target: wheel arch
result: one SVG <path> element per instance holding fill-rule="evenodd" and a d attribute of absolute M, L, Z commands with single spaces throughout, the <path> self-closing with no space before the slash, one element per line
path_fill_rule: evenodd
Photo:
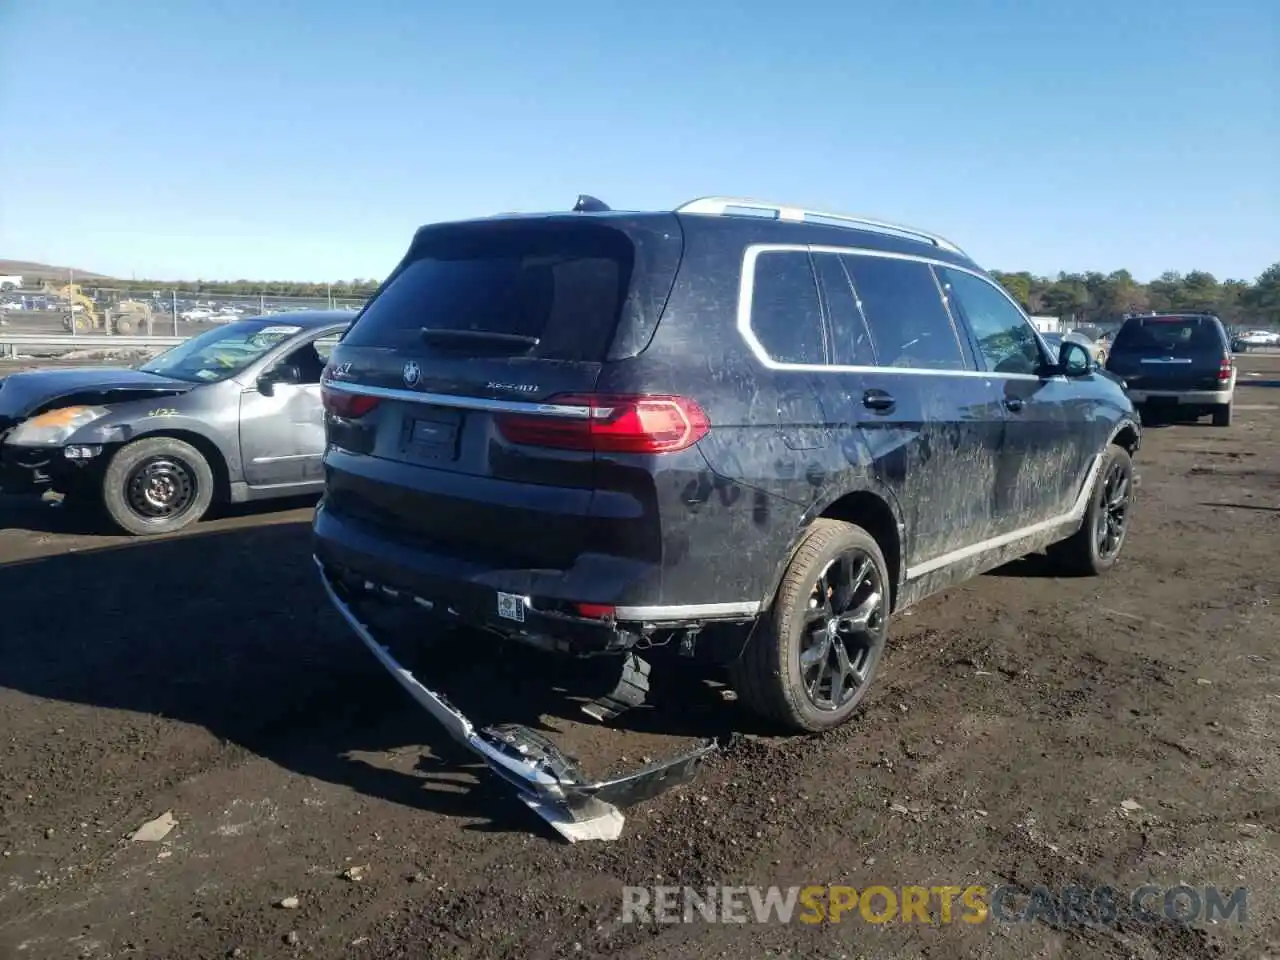
<path fill-rule="evenodd" d="M 195 430 L 178 427 L 166 427 L 136 434 L 118 448 L 123 449 L 135 442 L 148 439 L 163 438 L 171 438 L 187 443 L 199 451 L 208 463 L 214 477 L 214 501 L 224 503 L 230 499 L 230 471 L 225 454 L 217 442 L 205 434 Z"/>
<path fill-rule="evenodd" d="M 867 484 L 818 500 L 806 512 L 781 560 L 774 571 L 761 609 L 766 610 L 771 606 L 780 583 L 814 521 L 824 518 L 858 525 L 874 538 L 882 551 L 888 568 L 890 585 L 890 611 L 896 609 L 902 586 L 905 526 L 898 505 L 890 493 Z"/>
<path fill-rule="evenodd" d="M 1141 444 L 1141 429 L 1135 420 L 1125 418 L 1113 427 L 1108 438 L 1107 446 L 1118 445 L 1123 448 L 1132 456 L 1137 452 Z"/>

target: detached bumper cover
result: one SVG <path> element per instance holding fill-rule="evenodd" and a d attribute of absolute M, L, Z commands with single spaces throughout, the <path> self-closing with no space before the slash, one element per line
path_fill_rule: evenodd
<path fill-rule="evenodd" d="M 560 752 L 547 738 L 523 726 L 506 724 L 478 729 L 441 694 L 431 690 L 400 664 L 344 599 L 342 587 L 331 580 L 319 558 L 315 558 L 320 577 L 332 603 L 377 659 L 408 692 L 455 740 L 483 759 L 491 771 L 514 787 L 520 799 L 570 842 L 589 839 L 610 840 L 619 837 L 624 821 L 620 808 L 652 797 L 692 779 L 707 758 L 720 748 L 712 740 L 687 753 L 612 780 L 591 782 L 584 777 L 573 759 Z"/>

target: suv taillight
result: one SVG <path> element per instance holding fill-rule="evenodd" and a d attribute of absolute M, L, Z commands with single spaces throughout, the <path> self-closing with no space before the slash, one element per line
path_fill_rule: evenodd
<path fill-rule="evenodd" d="M 1232 366 L 1230 358 L 1225 358 L 1221 360 L 1217 376 L 1217 380 L 1221 383 L 1226 383 L 1230 381 L 1232 372 Z"/>
<path fill-rule="evenodd" d="M 589 415 L 580 417 L 534 414 L 500 414 L 495 417 L 496 426 L 504 438 L 518 444 L 562 449 L 614 453 L 658 454 L 684 450 L 696 443 L 709 432 L 711 424 L 703 409 L 692 399 L 675 396 L 575 394 L 550 397 L 546 403 L 587 408 Z"/>
<path fill-rule="evenodd" d="M 324 409 L 329 413 L 337 417 L 345 419 L 357 419 L 366 415 L 378 406 L 379 399 L 371 396 L 330 389 L 322 386 L 321 392 Z"/>

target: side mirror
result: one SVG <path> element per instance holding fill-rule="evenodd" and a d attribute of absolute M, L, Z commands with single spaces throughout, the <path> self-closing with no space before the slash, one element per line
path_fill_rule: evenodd
<path fill-rule="evenodd" d="M 278 384 L 297 384 L 302 382 L 302 375 L 300 367 L 295 364 L 277 365 L 258 378 L 257 387 L 260 393 L 265 396 L 272 396 L 274 392 L 274 386 Z"/>
<path fill-rule="evenodd" d="M 1063 340 L 1059 348 L 1057 367 L 1060 373 L 1068 377 L 1080 377 L 1090 374 L 1096 367 L 1096 362 L 1090 351 L 1081 344 L 1074 341 Z"/>

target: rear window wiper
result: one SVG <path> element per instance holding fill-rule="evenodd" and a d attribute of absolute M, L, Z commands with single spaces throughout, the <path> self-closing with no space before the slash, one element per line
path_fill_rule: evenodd
<path fill-rule="evenodd" d="M 421 338 L 428 343 L 452 344 L 485 343 L 530 349 L 539 345 L 540 341 L 539 337 L 518 334 L 457 329 L 421 328 L 420 333 Z"/>

